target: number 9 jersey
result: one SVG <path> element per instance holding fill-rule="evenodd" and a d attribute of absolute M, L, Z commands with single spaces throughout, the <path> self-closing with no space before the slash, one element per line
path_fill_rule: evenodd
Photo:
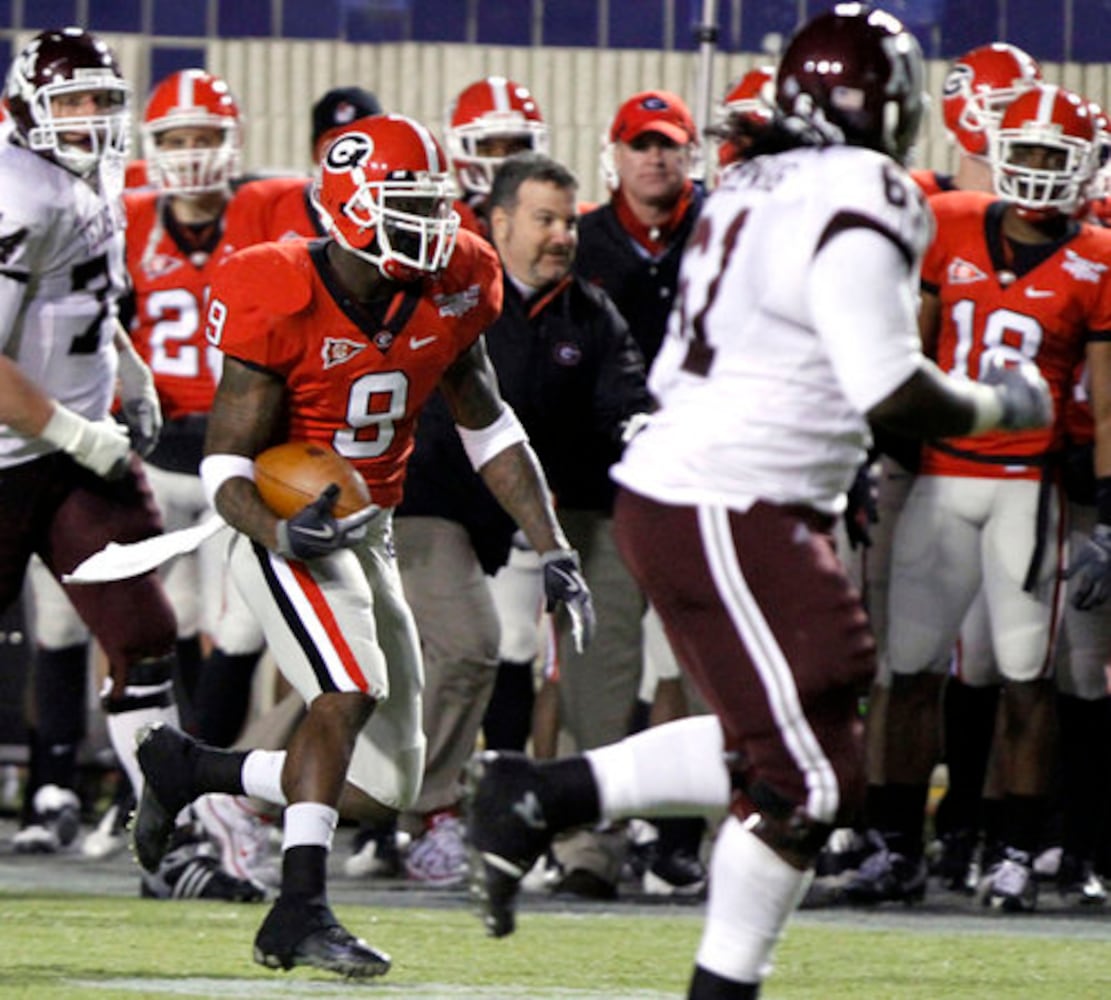
<path fill-rule="evenodd" d="M 847 489 L 872 440 L 865 414 L 911 376 L 922 359 L 915 314 L 919 262 L 932 230 L 927 203 L 906 171 L 886 155 L 859 147 L 800 148 L 733 166 L 707 201 L 687 245 L 681 267 L 678 298 L 661 351 L 650 372 L 649 385 L 661 408 L 631 444 L 613 475 L 621 484 L 664 503 L 719 504 L 745 511 L 757 498 L 776 503 L 801 503 L 831 514 L 842 510 Z"/>
<path fill-rule="evenodd" d="M 233 255 L 214 275 L 205 336 L 225 354 L 285 380 L 289 438 L 326 442 L 361 471 L 378 506 L 393 507 L 400 503 L 405 464 L 412 450 L 416 417 L 423 403 L 436 388 L 445 370 L 476 341 L 501 312 L 502 271 L 493 247 L 475 234 L 461 233 L 446 268 L 424 281 L 401 284 L 379 313 L 349 299 L 337 283 L 326 257 L 327 240 L 261 244 Z"/>

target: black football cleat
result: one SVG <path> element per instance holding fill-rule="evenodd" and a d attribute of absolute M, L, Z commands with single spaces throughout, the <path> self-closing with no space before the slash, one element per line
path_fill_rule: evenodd
<path fill-rule="evenodd" d="M 470 855 L 470 889 L 479 904 L 481 915 L 488 934 L 494 937 L 508 936 L 515 930 L 515 904 L 521 880 L 548 847 L 552 837 L 537 791 L 540 781 L 533 763 L 525 754 L 487 751 L 473 757 L 466 768 L 465 799 L 468 850 Z"/>
<path fill-rule="evenodd" d="M 178 814 L 193 800 L 193 753 L 195 740 L 171 726 L 158 722 L 145 727 L 137 735 L 137 759 L 145 777 L 144 787 L 130 825 L 133 850 L 141 866 L 152 874 L 158 872 L 160 863 L 168 848 Z"/>
<path fill-rule="evenodd" d="M 318 903 L 293 905 L 279 901 L 270 911 L 256 936 L 253 953 L 255 962 L 272 969 L 289 970 L 298 966 L 311 966 L 347 977 L 360 979 L 381 976 L 389 971 L 391 964 L 390 956 L 375 949 L 343 928 L 327 905 Z"/>

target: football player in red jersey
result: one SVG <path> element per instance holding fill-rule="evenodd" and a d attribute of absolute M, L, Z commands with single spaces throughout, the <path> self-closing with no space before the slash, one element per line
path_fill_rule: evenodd
<path fill-rule="evenodd" d="M 770 122 L 774 105 L 775 67 L 762 64 L 750 70 L 730 87 L 722 100 L 719 115 L 720 123 L 711 131 L 720 141 L 718 152 L 718 165 L 721 170 L 733 162 L 743 161 L 746 149 L 752 144 L 755 134 Z"/>
<path fill-rule="evenodd" d="M 991 168 L 988 155 L 990 129 L 997 125 L 1004 110 L 1015 97 L 1042 80 L 1042 71 L 1036 60 L 1022 49 L 1007 43 L 995 42 L 972 49 L 953 61 L 947 73 L 943 85 L 942 111 L 947 134 L 956 146 L 958 157 L 956 172 L 950 175 L 930 170 L 916 170 L 911 174 L 928 195 L 951 190 L 992 190 Z"/>
<path fill-rule="evenodd" d="M 238 210 L 242 216 L 242 244 L 323 236 L 325 232 L 311 200 L 312 178 L 296 177 L 270 177 L 248 180 L 237 190 Z M 358 87 L 351 86 L 331 89 L 319 98 L 312 109 L 311 154 L 313 164 L 319 163 L 321 153 L 335 133 L 360 118 L 383 113 L 375 94 Z"/>
<path fill-rule="evenodd" d="M 1050 668 L 1060 618 L 1062 553 L 1057 502 L 1052 485 L 1065 431 L 1060 417 L 1080 361 L 1088 362 L 1095 424 L 1097 477 L 1111 476 L 1111 280 L 1108 276 L 1111 242 L 1107 232 L 1073 220 L 1093 167 L 1094 123 L 1086 101 L 1061 88 L 1039 85 L 1015 97 L 990 137 L 997 200 L 974 191 L 932 199 L 939 230 L 924 262 L 920 324 L 925 348 L 945 370 L 973 379 L 992 366 L 1022 359 L 1036 363 L 1053 391 L 1058 420 L 1051 428 L 1008 438 L 949 439 L 924 446 L 919 473 L 895 531 L 886 649 L 893 676 L 885 732 L 885 784 L 874 798 L 873 825 L 887 832 L 891 872 L 920 867 L 922 827 L 929 773 L 936 755 L 938 695 L 960 624 L 979 589 L 983 589 L 995 662 L 1002 676 L 1007 725 L 1003 731 L 1005 852 L 982 883 L 984 901 L 1008 910 L 1031 910 L 1037 901 L 1030 856 L 1037 844 L 1048 789 L 1049 743 L 1053 719 Z M 1099 593 L 1111 526 L 1098 526 L 1074 560 L 1076 598 L 1082 602 Z M 870 899 L 884 879 L 868 877 L 849 890 Z M 1111 502 L 1100 517 L 1111 524 Z"/>
<path fill-rule="evenodd" d="M 148 779 L 133 829 L 140 862 L 155 866 L 179 809 L 203 791 L 246 792 L 286 806 L 281 894 L 255 939 L 255 959 L 271 968 L 314 965 L 350 976 L 377 976 L 389 970 L 389 958 L 343 930 L 327 905 L 324 870 L 342 799 L 372 817 L 410 806 L 419 789 L 424 753 L 420 700 L 421 660 L 415 625 L 402 592 L 393 553 L 390 511 L 399 501 L 417 416 L 433 389 L 441 388 L 472 463 L 542 556 L 549 605 L 567 609 L 587 641 L 594 624 L 590 596 L 552 508 L 544 477 L 515 414 L 501 401 L 481 335 L 501 309 L 501 272 L 495 252 L 480 237 L 458 230 L 445 156 L 429 130 L 410 119 L 393 115 L 362 119 L 342 131 L 325 151 L 314 195 L 330 236 L 326 240 L 263 244 L 235 255 L 216 275 L 208 313 L 206 335 L 225 355 L 222 379 L 213 405 L 202 475 L 218 509 L 238 533 L 231 544 L 230 567 L 235 583 L 250 597 L 281 669 L 310 706 L 287 751 L 236 753 L 206 748 L 168 726 L 154 727 L 141 738 L 138 755 Z M 332 489 L 292 517 L 280 520 L 263 504 L 252 481 L 254 455 L 276 441 L 295 438 L 324 441 L 351 461 L 367 480 L 373 504 L 341 521 L 332 515 Z"/>
<path fill-rule="evenodd" d="M 462 227 L 485 235 L 489 234 L 485 204 L 496 168 L 511 154 L 530 150 L 547 154 L 550 143 L 549 129 L 534 97 L 525 86 L 501 76 L 488 76 L 465 87 L 448 106 L 444 128 L 445 146 L 463 197 L 456 202 L 455 209 L 460 215 Z"/>
<path fill-rule="evenodd" d="M 943 849 L 935 868 L 949 888 L 964 890 L 982 822 L 983 786 L 997 713 L 998 683 L 989 641 L 985 638 L 983 602 L 980 598 L 973 605 L 955 652 L 952 671 L 944 690 L 944 756 L 948 767 L 949 785 L 938 809 L 936 830 Z M 953 61 L 943 83 L 943 117 L 949 139 L 956 150 L 957 162 L 953 174 L 927 170 L 912 170 L 912 177 L 927 196 L 953 191 L 994 192 L 987 137 L 1012 99 L 1040 81 L 1042 71 L 1034 58 L 1011 44 L 994 43 L 974 48 Z M 879 673 L 869 697 L 867 721 L 870 785 L 883 784 L 883 737 L 887 695 L 890 679 L 886 658 L 887 610 L 894 528 L 917 469 L 919 443 L 879 430 L 877 436 L 878 463 L 874 468 L 876 521 L 869 531 L 870 543 L 853 553 L 879 649 Z"/>
<path fill-rule="evenodd" d="M 130 332 L 137 349 L 151 367 L 166 423 L 158 446 L 148 457 L 147 473 L 169 530 L 178 530 L 199 524 L 213 514 L 199 477 L 205 431 L 223 358 L 205 339 L 202 318 L 213 274 L 234 251 L 257 239 L 246 200 L 232 193 L 241 173 L 242 114 L 225 81 L 199 68 L 175 72 L 154 87 L 146 104 L 141 133 L 151 188 L 126 194 L 128 268 L 133 288 Z M 255 667 L 263 648 L 262 630 L 246 602 L 226 582 L 225 539 L 217 535 L 173 562 L 162 573 L 179 621 L 179 662 L 190 711 L 183 714 L 191 731 L 218 745 L 230 745 L 244 725 Z M 221 860 L 229 875 L 264 885 L 275 878 L 269 859 L 269 828 L 246 802 L 208 795 L 194 810 L 220 848 Z M 202 632 L 211 639 L 211 651 L 202 659 Z"/>

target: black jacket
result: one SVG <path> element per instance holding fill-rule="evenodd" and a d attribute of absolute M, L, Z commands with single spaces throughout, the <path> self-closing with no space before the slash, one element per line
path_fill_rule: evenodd
<path fill-rule="evenodd" d="M 693 200 L 662 256 L 654 261 L 641 254 L 619 221 L 611 201 L 583 215 L 579 221 L 579 242 L 574 271 L 592 284 L 604 289 L 625 319 L 649 367 L 659 350 L 677 289 L 679 269 L 683 249 L 700 211 L 703 196 L 697 185 Z"/>
<path fill-rule="evenodd" d="M 607 471 L 620 455 L 622 427 L 631 415 L 651 409 L 643 358 L 620 315 L 604 293 L 574 276 L 558 291 L 534 299 L 531 309 L 506 276 L 503 313 L 485 334 L 488 353 L 498 376 L 502 397 L 516 410 L 543 467 L 560 508 L 609 512 L 615 492 Z M 443 397 L 437 392 L 423 407 L 398 516 L 438 516 L 463 523 L 487 573 L 504 563 L 515 526 L 470 466 Z"/>

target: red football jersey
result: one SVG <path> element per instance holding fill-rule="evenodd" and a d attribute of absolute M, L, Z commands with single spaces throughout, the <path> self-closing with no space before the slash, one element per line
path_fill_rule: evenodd
<path fill-rule="evenodd" d="M 980 192 L 952 192 L 929 199 L 937 221 L 937 234 L 922 263 L 922 287 L 940 296 L 941 321 L 936 360 L 945 371 L 977 380 L 988 352 L 1005 360 L 1021 358 L 1035 362 L 1051 389 L 1057 419 L 1052 428 L 949 439 L 943 444 L 988 459 L 978 462 L 927 446 L 922 450 L 922 473 L 987 477 L 1039 478 L 1041 470 L 1030 462 L 1061 445 L 1064 432 L 1066 405 L 1089 338 L 1111 339 L 1111 231 L 1078 222 L 1061 242 L 1046 245 L 1040 260 L 1035 258 L 1023 273 L 1019 273 L 1000 227 L 1006 204 Z M 1036 254 L 1042 248 L 1026 247 L 1026 254 Z"/>
<path fill-rule="evenodd" d="M 250 181 L 237 188 L 236 199 L 240 205 L 251 244 L 264 242 L 324 236 L 324 230 L 309 196 L 312 181 L 303 177 L 278 177 Z"/>
<path fill-rule="evenodd" d="M 927 169 L 918 169 L 910 171 L 912 178 L 926 196 L 930 196 L 956 190 L 952 176 L 947 174 L 942 174 L 936 171 Z"/>
<path fill-rule="evenodd" d="M 499 314 L 502 301 L 501 268 L 494 250 L 481 238 L 461 230 L 446 271 L 422 284 L 399 290 L 380 322 L 346 300 L 338 301 L 333 275 L 323 258 L 325 241 L 292 241 L 262 244 L 237 254 L 220 269 L 214 281 L 206 328 L 207 338 L 227 355 L 279 374 L 286 383 L 289 438 L 323 441 L 354 463 L 368 483 L 374 503 L 390 507 L 400 503 L 405 466 L 412 449 L 417 414 L 447 368 L 472 345 Z"/>
<path fill-rule="evenodd" d="M 153 190 L 125 193 L 124 201 L 127 218 L 127 266 L 135 291 L 135 312 L 130 333 L 138 351 L 151 368 L 166 420 L 209 411 L 220 373 L 220 353 L 205 342 L 203 330 L 207 291 L 216 269 L 235 251 L 260 241 L 256 202 L 237 193 L 230 199 L 205 248 L 192 248 L 176 238 L 165 199 Z"/>

